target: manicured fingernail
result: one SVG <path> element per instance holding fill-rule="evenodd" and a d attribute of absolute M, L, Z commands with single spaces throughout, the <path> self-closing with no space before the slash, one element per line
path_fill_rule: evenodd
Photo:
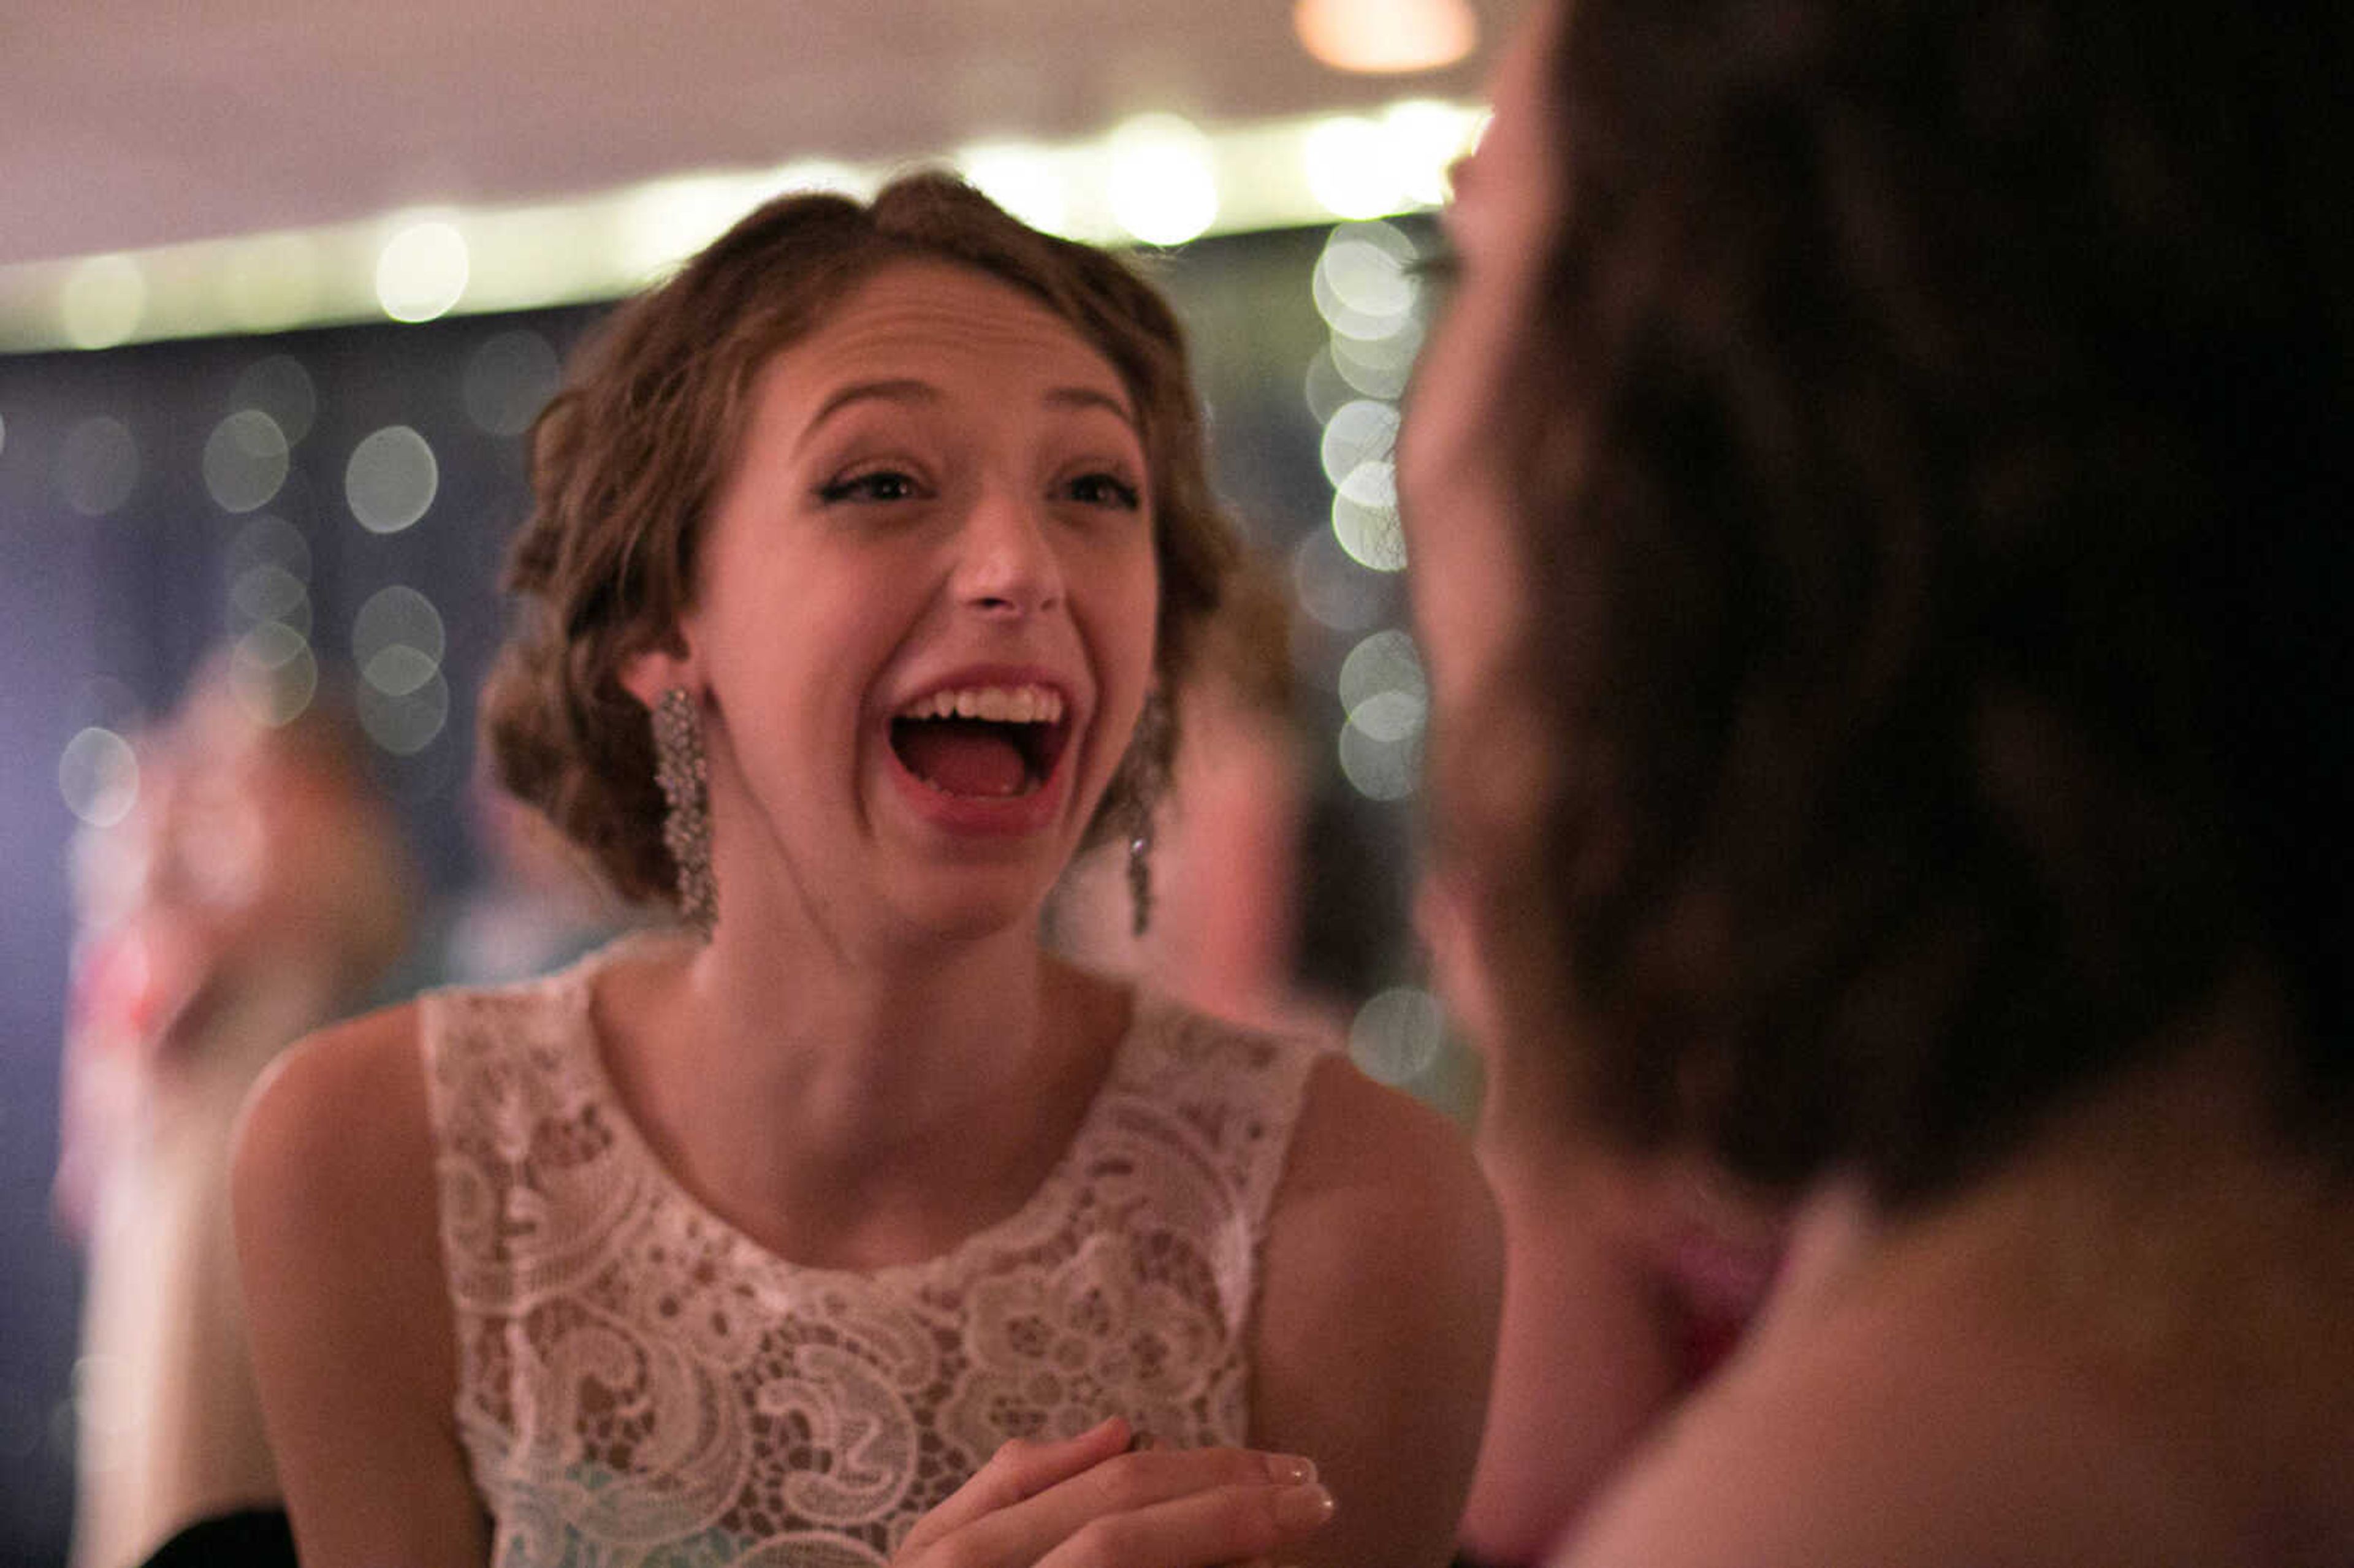
<path fill-rule="evenodd" d="M 1277 1494 L 1274 1508 L 1277 1520 L 1285 1529 L 1310 1529 L 1321 1526 L 1334 1515 L 1335 1502 L 1331 1493 L 1321 1485 L 1310 1483 L 1288 1487 Z"/>
<path fill-rule="evenodd" d="M 1269 1454 L 1263 1457 L 1267 1475 L 1271 1480 L 1287 1485 L 1299 1485 L 1314 1480 L 1317 1474 L 1316 1467 L 1311 1460 L 1300 1456 Z"/>

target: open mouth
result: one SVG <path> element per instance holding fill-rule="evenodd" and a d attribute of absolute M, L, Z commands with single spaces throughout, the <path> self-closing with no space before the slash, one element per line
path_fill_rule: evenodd
<path fill-rule="evenodd" d="M 1036 792 L 1052 775 L 1069 736 L 1062 694 L 1041 685 L 962 687 L 936 692 L 907 705 L 890 720 L 891 746 L 899 761 L 912 776 L 941 794 L 967 799 L 1010 800 Z"/>

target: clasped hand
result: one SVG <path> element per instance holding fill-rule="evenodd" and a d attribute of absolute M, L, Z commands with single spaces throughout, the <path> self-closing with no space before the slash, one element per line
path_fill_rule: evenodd
<path fill-rule="evenodd" d="M 1134 1447 L 1129 1424 L 1115 1417 L 1077 1436 L 1056 1443 L 1008 1442 L 959 1490 L 917 1523 L 893 1561 L 893 1568 L 1201 1568 L 1267 1558 L 1308 1540 L 1332 1517 L 1333 1501 L 1306 1458 L 1225 1447 L 1193 1449 Z"/>

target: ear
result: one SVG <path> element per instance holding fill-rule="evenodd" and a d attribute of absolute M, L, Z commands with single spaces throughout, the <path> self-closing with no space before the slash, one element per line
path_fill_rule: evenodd
<path fill-rule="evenodd" d="M 684 632 L 677 632 L 625 658 L 619 673 L 621 684 L 651 712 L 665 691 L 681 687 L 699 696 L 704 685 L 699 662 Z"/>

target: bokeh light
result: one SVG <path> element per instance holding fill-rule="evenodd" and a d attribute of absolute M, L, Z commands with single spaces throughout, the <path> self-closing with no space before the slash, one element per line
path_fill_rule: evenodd
<path fill-rule="evenodd" d="M 1335 690 L 1348 712 L 1384 696 L 1402 696 L 1418 709 L 1426 702 L 1426 684 L 1418 652 L 1411 637 L 1402 630 L 1392 628 L 1376 632 L 1359 642 L 1343 660 Z"/>
<path fill-rule="evenodd" d="M 229 685 L 240 705 L 256 722 L 273 726 L 286 725 L 307 709 L 315 695 L 319 674 L 316 658 L 305 635 L 280 620 L 258 623 L 232 646 L 229 666 Z"/>
<path fill-rule="evenodd" d="M 642 185 L 630 197 L 620 221 L 621 248 L 631 272 L 649 281 L 664 273 L 716 239 L 756 204 L 751 184 L 739 176 L 707 175 L 664 178 Z"/>
<path fill-rule="evenodd" d="M 443 619 L 427 597 L 412 588 L 397 584 L 378 589 L 363 604 L 355 619 L 352 649 L 355 666 L 366 673 L 380 657 L 396 652 L 413 654 L 429 668 L 438 668 L 447 650 Z M 370 683 L 383 684 L 387 690 L 398 693 L 422 683 L 422 679 L 377 683 L 369 675 Z"/>
<path fill-rule="evenodd" d="M 1327 481 L 1338 487 L 1368 462 L 1387 463 L 1394 450 L 1399 428 L 1399 411 L 1386 402 L 1360 398 L 1340 408 L 1325 424 L 1319 450 Z"/>
<path fill-rule="evenodd" d="M 58 489 L 69 506 L 82 515 L 94 517 L 111 514 L 125 503 L 136 488 L 140 471 L 139 447 L 125 423 L 110 416 L 94 416 L 75 423 L 61 443 L 57 462 Z"/>
<path fill-rule="evenodd" d="M 308 371 L 290 354 L 274 354 L 255 361 L 239 375 L 228 399 L 233 408 L 259 409 L 275 421 L 288 445 L 299 444 L 311 431 L 318 408 L 317 390 Z"/>
<path fill-rule="evenodd" d="M 217 505 L 233 514 L 256 511 L 275 497 L 287 478 L 290 463 L 289 441 L 273 417 L 257 408 L 242 408 L 218 422 L 206 442 L 201 465 L 205 486 Z"/>
<path fill-rule="evenodd" d="M 410 650 L 401 650 L 370 666 L 376 673 L 360 684 L 357 694 L 358 717 L 365 730 L 379 747 L 396 756 L 408 757 L 423 750 L 443 733 L 449 715 L 451 693 L 441 671 L 424 667 Z M 416 684 L 404 691 L 389 691 L 376 682 L 379 677 L 398 682 L 409 675 L 419 676 Z"/>
<path fill-rule="evenodd" d="M 1309 410 L 1320 427 L 1328 423 L 1338 410 L 1348 403 L 1369 395 L 1355 387 L 1340 372 L 1335 356 L 1328 344 L 1311 357 L 1303 383 L 1303 397 Z"/>
<path fill-rule="evenodd" d="M 229 596 L 231 630 L 240 633 L 266 622 L 277 622 L 307 638 L 312 629 L 311 608 L 307 585 L 282 566 L 268 562 L 252 567 L 231 579 Z"/>
<path fill-rule="evenodd" d="M 1331 232 L 1311 276 L 1311 291 L 1320 313 L 1334 332 L 1361 340 L 1381 340 L 1407 328 L 1420 291 L 1411 270 L 1420 258 L 1414 242 L 1394 225 L 1377 221 L 1339 225 Z"/>
<path fill-rule="evenodd" d="M 439 487 L 439 467 L 430 446 L 419 432 L 404 424 L 378 429 L 357 443 L 345 469 L 345 496 L 355 518 L 371 533 L 388 534 L 405 530 L 422 518 L 433 502 Z"/>
<path fill-rule="evenodd" d="M 136 260 L 124 255 L 104 255 L 89 258 L 74 267 L 64 282 L 58 302 L 60 321 L 68 342 L 80 349 L 108 348 L 128 341 L 136 333 L 146 307 L 148 290 L 143 270 Z"/>
<path fill-rule="evenodd" d="M 250 520 L 230 543 L 224 560 L 228 587 L 228 629 L 232 636 L 240 637 L 273 624 L 306 645 L 313 630 L 313 607 L 308 587 L 311 569 L 310 547 L 299 530 L 276 515 L 262 514 Z M 281 662 L 292 656 L 292 649 L 281 641 L 267 645 Z"/>
<path fill-rule="evenodd" d="M 234 332 L 273 334 L 382 314 L 399 320 L 428 320 L 451 311 L 511 312 L 616 299 L 642 288 L 649 274 L 758 202 L 788 192 L 829 190 L 864 198 L 907 165 L 897 157 L 853 164 L 811 157 L 762 170 L 707 169 L 536 203 L 408 210 L 271 233 L 186 242 L 107 257 L 0 264 L 0 341 L 31 351 Z M 1343 124 L 1322 113 L 1195 126 L 1174 116 L 1152 116 L 1104 134 L 1069 141 L 985 140 L 955 154 L 966 175 L 1041 228 L 1097 243 L 1178 244 L 1208 231 L 1284 230 L 1350 214 L 1434 207 L 1445 200 L 1447 167 L 1473 141 L 1483 112 L 1475 106 L 1419 96 L 1382 103 L 1361 96 Z M 263 406 L 299 446 L 305 433 L 273 407 Z"/>
<path fill-rule="evenodd" d="M 1419 726 L 1405 736 L 1386 736 L 1368 731 L 1353 716 L 1341 726 L 1337 749 L 1341 772 L 1350 786 L 1367 799 L 1384 803 L 1411 799 L 1419 787 L 1422 747 Z"/>
<path fill-rule="evenodd" d="M 384 313 L 395 321 L 413 323 L 435 319 L 451 310 L 463 296 L 471 268 L 466 238 L 454 225 L 442 219 L 429 219 L 403 227 L 387 240 L 379 253 L 376 274 L 376 293 Z"/>
<path fill-rule="evenodd" d="M 1384 573 L 1403 572 L 1407 561 L 1404 532 L 1397 514 L 1394 468 L 1387 460 L 1360 462 L 1336 486 L 1331 513 L 1331 531 L 1336 541 L 1352 558 L 1369 570 Z"/>
<path fill-rule="evenodd" d="M 1302 144 L 1304 174 L 1310 191 L 1326 210 L 1342 218 L 1370 219 L 1396 210 L 1404 204 L 1404 194 L 1390 161 L 1388 139 L 1382 127 L 1369 120 L 1352 116 L 1334 116 L 1311 127 Z"/>
<path fill-rule="evenodd" d="M 1437 1063 L 1446 1040 L 1445 1014 L 1439 1001 L 1428 991 L 1416 987 L 1395 987 L 1377 992 L 1358 1009 L 1349 1029 L 1349 1052 L 1352 1061 L 1370 1076 L 1386 1084 L 1404 1085 L 1425 1075 Z"/>
<path fill-rule="evenodd" d="M 1417 207 L 1441 207 L 1450 199 L 1452 167 L 1473 147 L 1484 116 L 1478 111 L 1431 100 L 1410 100 L 1391 106 L 1381 118 L 1388 143 L 1387 160 L 1405 202 Z"/>
<path fill-rule="evenodd" d="M 1150 113 L 1131 119 L 1114 129 L 1107 143 L 1109 205 L 1116 220 L 1127 233 L 1148 244 L 1172 246 L 1184 243 L 1206 232 L 1216 220 L 1219 200 L 1211 144 L 1202 132 L 1181 116 Z"/>
<path fill-rule="evenodd" d="M 423 593 L 398 583 L 376 590 L 362 606 L 355 620 L 352 639 L 353 660 L 363 679 L 357 696 L 360 722 L 372 739 L 386 751 L 403 758 L 422 750 L 442 733 L 450 713 L 450 688 L 440 667 L 447 647 L 443 618 Z"/>
<path fill-rule="evenodd" d="M 222 262 L 217 282 L 223 305 L 232 322 L 246 331 L 262 333 L 283 330 L 310 321 L 318 308 L 323 264 L 316 241 L 302 234 L 280 233 L 238 241 Z M 302 438 L 288 426 L 294 440 Z"/>
<path fill-rule="evenodd" d="M 95 726 L 80 729 L 65 746 L 58 766 L 58 785 L 67 808 L 80 821 L 97 829 L 114 826 L 125 818 L 136 803 L 140 781 L 138 761 L 129 740 L 111 729 Z"/>
<path fill-rule="evenodd" d="M 1069 234 L 1069 190 L 1053 155 L 1043 148 L 1014 143 L 976 144 L 959 153 L 956 161 L 960 173 L 974 186 L 1023 222 L 1049 234 Z"/>
<path fill-rule="evenodd" d="M 263 513 L 250 519 L 231 540 L 227 554 L 227 567 L 231 581 L 260 567 L 274 567 L 306 583 L 312 572 L 310 546 L 301 531 L 279 516 Z"/>
<path fill-rule="evenodd" d="M 1354 394 L 1377 400 L 1397 401 L 1405 392 L 1423 338 L 1420 326 L 1410 319 L 1399 330 L 1379 339 L 1364 340 L 1333 333 L 1326 352 L 1339 379 Z"/>
<path fill-rule="evenodd" d="M 462 377 L 462 402 L 471 422 L 487 433 L 505 438 L 522 435 L 561 385 L 561 366 L 557 353 L 541 334 L 528 329 L 509 329 L 489 337 L 470 355 Z"/>

